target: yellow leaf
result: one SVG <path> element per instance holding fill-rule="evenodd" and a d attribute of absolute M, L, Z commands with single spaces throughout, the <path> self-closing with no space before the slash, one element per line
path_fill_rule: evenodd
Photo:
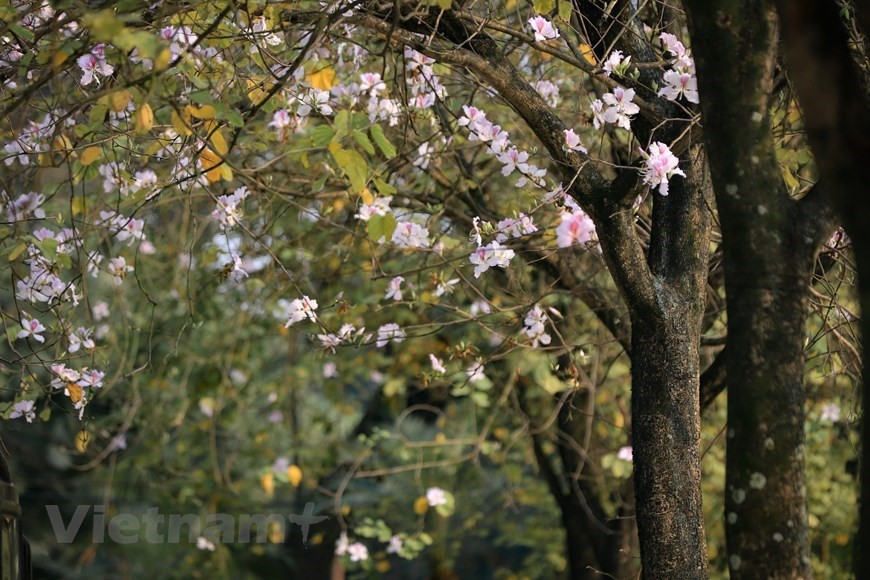
<path fill-rule="evenodd" d="M 374 201 L 374 196 L 368 188 L 364 188 L 360 195 L 361 201 L 367 205 L 371 205 Z"/>
<path fill-rule="evenodd" d="M 72 200 L 71 209 L 73 216 L 78 215 L 84 212 L 86 205 L 84 196 L 77 196 Z"/>
<path fill-rule="evenodd" d="M 51 64 L 53 69 L 58 70 L 63 63 L 68 59 L 68 55 L 62 51 L 59 50 L 53 53 L 52 58 Z"/>
<path fill-rule="evenodd" d="M 52 144 L 54 151 L 66 151 L 72 148 L 72 144 L 66 135 L 61 134 L 57 136 L 54 140 Z"/>
<path fill-rule="evenodd" d="M 216 116 L 216 112 L 215 108 L 211 105 L 205 105 L 201 107 L 193 107 L 191 110 L 191 115 L 196 118 L 201 119 L 212 119 Z"/>
<path fill-rule="evenodd" d="M 420 496 L 415 500 L 414 505 L 414 510 L 415 514 L 419 515 L 423 515 L 427 512 L 429 508 L 429 504 L 427 498 L 424 496 Z"/>
<path fill-rule="evenodd" d="M 592 49 L 589 45 L 585 44 L 579 44 L 579 50 L 587 62 L 594 66 L 597 65 L 597 61 L 595 57 Z"/>
<path fill-rule="evenodd" d="M 88 446 L 89 440 L 89 433 L 85 430 L 81 430 L 76 434 L 74 442 L 76 450 L 81 453 L 85 452 Z"/>
<path fill-rule="evenodd" d="M 70 399 L 72 403 L 77 404 L 82 400 L 83 396 L 83 391 L 82 387 L 75 383 L 69 383 L 66 385 L 66 389 L 69 394 Z"/>
<path fill-rule="evenodd" d="M 210 184 L 220 180 L 222 176 L 222 173 L 220 169 L 221 159 L 215 153 L 208 149 L 204 149 L 200 155 L 203 169 Z"/>
<path fill-rule="evenodd" d="M 154 117 L 152 109 L 147 103 L 143 103 L 136 111 L 135 124 L 137 132 L 142 133 L 147 133 L 153 128 L 154 122 Z"/>
<path fill-rule="evenodd" d="M 314 88 L 324 91 L 328 91 L 334 86 L 336 74 L 333 69 L 329 67 L 326 67 L 315 72 L 309 74 L 306 79 L 311 85 Z"/>
<path fill-rule="evenodd" d="M 102 157 L 102 149 L 98 147 L 93 146 L 85 149 L 82 153 L 80 157 L 81 164 L 87 167 Z"/>
<path fill-rule="evenodd" d="M 209 135 L 209 139 L 213 146 L 216 153 L 224 157 L 228 152 L 228 145 L 221 131 L 218 127 L 216 121 L 206 121 L 206 128 Z"/>
<path fill-rule="evenodd" d="M 190 116 L 186 108 L 180 116 L 175 110 L 171 113 L 171 124 L 178 134 L 182 136 L 188 136 L 193 133 L 189 127 L 190 123 Z"/>
<path fill-rule="evenodd" d="M 268 96 L 268 92 L 264 87 L 265 76 L 256 81 L 248 79 L 246 83 L 248 87 L 246 95 L 253 105 L 259 105 Z"/>
<path fill-rule="evenodd" d="M 301 469 L 295 464 L 288 467 L 287 471 L 287 475 L 290 482 L 293 487 L 298 487 L 298 486 L 302 479 L 303 475 Z"/>
<path fill-rule="evenodd" d="M 386 573 L 391 569 L 391 565 L 389 561 L 385 560 L 380 560 L 376 562 L 375 566 L 378 571 L 382 573 Z"/>
<path fill-rule="evenodd" d="M 270 472 L 263 475 L 260 480 L 260 484 L 262 488 L 269 496 L 273 495 L 274 491 L 274 474 Z"/>
<path fill-rule="evenodd" d="M 220 174 L 222 179 L 226 181 L 233 181 L 233 174 L 232 170 L 228 164 L 225 163 L 219 167 Z"/>
<path fill-rule="evenodd" d="M 171 51 L 168 49 L 163 49 L 157 56 L 154 60 L 153 69 L 157 71 L 161 71 L 167 68 L 171 61 Z"/>
<path fill-rule="evenodd" d="M 130 92 L 126 90 L 121 90 L 110 94 L 109 105 L 112 111 L 117 113 L 125 110 L 127 106 L 132 99 L 132 96 Z"/>

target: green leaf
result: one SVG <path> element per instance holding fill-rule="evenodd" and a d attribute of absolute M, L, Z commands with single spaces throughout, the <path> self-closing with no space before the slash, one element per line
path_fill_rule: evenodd
<path fill-rule="evenodd" d="M 559 18 L 568 23 L 570 19 L 573 10 L 573 6 L 570 0 L 559 0 L 558 5 Z"/>
<path fill-rule="evenodd" d="M 206 90 L 199 90 L 193 92 L 189 94 L 190 99 L 200 105 L 205 105 L 214 104 L 215 100 L 210 91 Z"/>
<path fill-rule="evenodd" d="M 22 242 L 15 246 L 9 254 L 8 259 L 11 262 L 15 260 L 24 253 L 27 247 L 25 243 Z"/>
<path fill-rule="evenodd" d="M 437 0 L 438 5 L 441 9 L 445 10 L 449 10 L 451 8 L 452 4 L 452 0 Z"/>
<path fill-rule="evenodd" d="M 353 136 L 357 143 L 370 155 L 375 155 L 375 149 L 372 143 L 368 137 L 365 133 L 358 130 L 353 130 Z"/>
<path fill-rule="evenodd" d="M 35 243 L 39 248 L 44 256 L 48 259 L 52 261 L 56 260 L 57 254 L 58 241 L 53 238 L 47 238 L 40 242 Z"/>
<path fill-rule="evenodd" d="M 334 119 L 335 132 L 337 136 L 342 137 L 348 134 L 350 127 L 350 114 L 346 109 L 338 111 Z"/>
<path fill-rule="evenodd" d="M 360 193 L 365 189 L 368 179 L 368 165 L 366 161 L 358 152 L 351 150 L 347 150 L 346 153 L 348 160 L 346 164 L 343 168 L 351 182 L 351 186 L 355 193 Z"/>
<path fill-rule="evenodd" d="M 312 130 L 311 135 L 312 142 L 315 147 L 322 147 L 327 145 L 332 140 L 335 135 L 334 129 L 328 125 L 324 124 L 316 127 Z"/>
<path fill-rule="evenodd" d="M 545 15 L 549 13 L 554 9 L 555 5 L 555 0 L 533 0 L 533 7 L 534 11 L 538 14 Z"/>
<path fill-rule="evenodd" d="M 383 215 L 376 214 L 372 216 L 368 222 L 368 234 L 371 239 L 377 242 L 382 236 L 387 240 L 391 239 L 392 235 L 396 228 L 396 219 L 393 214 L 389 213 Z"/>
<path fill-rule="evenodd" d="M 311 188 L 311 192 L 314 193 L 318 192 L 322 190 L 329 176 L 328 174 L 325 174 L 312 184 Z"/>
<path fill-rule="evenodd" d="M 371 135 L 374 141 L 385 157 L 391 159 L 396 156 L 397 151 L 393 145 L 389 141 L 384 134 L 381 126 L 376 124 L 371 127 L 370 130 Z"/>
<path fill-rule="evenodd" d="M 397 193 L 397 189 L 379 177 L 374 177 L 373 181 L 378 191 L 381 195 L 386 196 L 393 195 Z"/>

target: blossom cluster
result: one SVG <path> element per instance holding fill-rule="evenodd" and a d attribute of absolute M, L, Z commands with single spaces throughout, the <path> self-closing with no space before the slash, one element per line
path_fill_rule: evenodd
<path fill-rule="evenodd" d="M 649 147 L 647 152 L 640 150 L 645 159 L 645 165 L 642 170 L 643 182 L 653 187 L 657 187 L 660 194 L 664 196 L 668 196 L 669 183 L 669 179 L 675 175 L 679 175 L 685 177 L 685 173 L 678 168 L 679 160 L 670 150 L 668 146 L 660 142 L 653 142 Z"/>
<path fill-rule="evenodd" d="M 690 103 L 699 103 L 695 66 L 689 50 L 673 35 L 668 33 L 661 33 L 660 38 L 664 50 L 674 56 L 675 60 L 671 69 L 665 72 L 663 78 L 665 85 L 659 90 L 658 95 L 674 102 L 683 96 Z"/>

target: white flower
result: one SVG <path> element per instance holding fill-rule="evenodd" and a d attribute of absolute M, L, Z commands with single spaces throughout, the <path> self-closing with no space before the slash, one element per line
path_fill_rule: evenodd
<path fill-rule="evenodd" d="M 396 301 L 402 301 L 402 294 L 401 285 L 405 279 L 400 276 L 393 278 L 389 283 L 387 291 L 385 297 L 386 300 L 392 299 Z"/>
<path fill-rule="evenodd" d="M 474 274 L 476 279 L 491 267 L 500 267 L 505 268 L 509 266 L 509 262 L 515 255 L 514 251 L 503 246 L 496 240 L 487 245 L 480 247 L 471 254 L 470 259 L 471 263 L 475 266 Z"/>
<path fill-rule="evenodd" d="M 287 321 L 284 326 L 288 328 L 292 325 L 307 318 L 313 322 L 317 320 L 315 311 L 318 307 L 318 302 L 304 295 L 302 299 L 295 299 L 287 305 L 286 312 Z"/>
<path fill-rule="evenodd" d="M 633 450 L 631 446 L 624 446 L 619 449 L 617 454 L 617 458 L 624 461 L 633 462 Z"/>
<path fill-rule="evenodd" d="M 365 545 L 359 542 L 355 542 L 347 547 L 347 553 L 349 557 L 352 562 L 358 562 L 367 560 L 369 557 L 368 549 Z"/>
<path fill-rule="evenodd" d="M 611 74 L 615 72 L 619 75 L 624 76 L 630 62 L 632 56 L 624 57 L 622 52 L 618 50 L 613 50 L 602 65 L 606 76 L 611 76 Z"/>
<path fill-rule="evenodd" d="M 615 87 L 612 93 L 606 93 L 602 95 L 602 99 L 608 107 L 603 113 L 603 117 L 606 122 L 614 124 L 629 131 L 630 127 L 631 115 L 637 114 L 640 110 L 639 106 L 632 102 L 636 92 L 631 88 Z"/>
<path fill-rule="evenodd" d="M 438 487 L 431 487 L 427 489 L 426 496 L 429 506 L 434 507 L 441 505 L 445 505 L 447 503 L 447 499 L 446 494 L 444 490 Z"/>
<path fill-rule="evenodd" d="M 201 550 L 215 551 L 216 548 L 214 544 L 203 536 L 198 536 L 196 543 L 197 548 Z"/>
<path fill-rule="evenodd" d="M 33 410 L 35 402 L 31 400 L 19 401 L 13 405 L 13 409 L 9 416 L 10 420 L 15 418 L 24 417 L 28 423 L 32 423 L 36 416 L 34 410 Z"/>
<path fill-rule="evenodd" d="M 468 377 L 468 381 L 471 383 L 475 383 L 481 381 L 486 380 L 487 378 L 484 372 L 485 368 L 485 365 L 482 360 L 478 360 L 466 369 L 466 373 Z"/>
<path fill-rule="evenodd" d="M 398 324 L 393 323 L 389 323 L 379 327 L 376 345 L 379 348 L 386 346 L 391 340 L 395 343 L 401 343 L 405 338 L 405 333 L 401 329 Z"/>
<path fill-rule="evenodd" d="M 439 297 L 447 293 L 451 293 L 453 290 L 453 286 L 459 283 L 460 279 L 452 279 L 445 282 L 439 282 L 432 296 Z"/>
<path fill-rule="evenodd" d="M 822 408 L 821 419 L 825 421 L 838 422 L 840 418 L 841 410 L 839 406 L 833 403 L 828 403 L 830 404 L 825 404 Z"/>
<path fill-rule="evenodd" d="M 664 79 L 665 86 L 659 90 L 658 95 L 663 96 L 667 99 L 673 101 L 679 99 L 682 95 L 688 101 L 695 104 L 699 103 L 699 99 L 697 87 L 697 80 L 694 75 L 687 72 L 680 72 L 671 70 L 664 73 Z"/>
<path fill-rule="evenodd" d="M 446 369 L 443 365 L 443 361 L 435 356 L 435 355 L 430 353 L 429 358 L 434 372 L 444 374 L 446 374 Z"/>
<path fill-rule="evenodd" d="M 547 315 L 539 305 L 535 305 L 533 309 L 528 312 L 524 320 L 524 327 L 522 332 L 532 341 L 532 346 L 536 348 L 541 344 L 548 345 L 551 341 L 551 337 L 546 331 L 545 325 L 548 319 Z"/>
<path fill-rule="evenodd" d="M 559 103 L 559 87 L 555 84 L 546 80 L 540 80 L 535 83 L 535 88 L 548 105 L 552 107 L 557 107 Z"/>
<path fill-rule="evenodd" d="M 397 247 L 405 249 L 424 248 L 429 247 L 431 243 L 428 237 L 428 230 L 424 227 L 416 223 L 407 221 L 398 222 L 392 236 L 391 240 Z"/>
<path fill-rule="evenodd" d="M 125 279 L 128 272 L 133 271 L 134 267 L 127 265 L 125 257 L 118 257 L 110 260 L 108 267 L 109 273 L 114 277 L 115 285 L 121 285 Z"/>
<path fill-rule="evenodd" d="M 398 554 L 402 550 L 403 546 L 403 542 L 401 538 L 397 535 L 393 535 L 389 541 L 389 545 L 386 551 L 389 555 L 391 553 Z"/>
<path fill-rule="evenodd" d="M 37 319 L 30 319 L 22 316 L 21 324 L 22 328 L 19 332 L 17 338 L 20 339 L 27 338 L 28 336 L 41 343 L 44 343 L 45 339 L 41 334 L 47 330 Z"/>

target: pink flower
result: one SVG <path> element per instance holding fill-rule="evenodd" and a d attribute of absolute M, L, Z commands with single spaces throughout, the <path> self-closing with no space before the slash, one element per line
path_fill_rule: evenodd
<path fill-rule="evenodd" d="M 385 299 L 392 299 L 396 301 L 402 301 L 402 294 L 401 285 L 405 279 L 400 276 L 393 278 L 389 283 Z"/>
<path fill-rule="evenodd" d="M 528 24 L 532 27 L 534 33 L 535 41 L 540 42 L 559 38 L 560 34 L 558 30 L 553 26 L 551 22 L 547 20 L 539 15 L 528 20 Z"/>
<path fill-rule="evenodd" d="M 429 358 L 434 372 L 444 374 L 446 374 L 446 369 L 443 365 L 443 361 L 438 358 L 433 354 L 429 354 Z"/>
<path fill-rule="evenodd" d="M 645 167 L 641 171 L 643 177 L 643 181 L 653 187 L 658 186 L 660 194 L 664 196 L 668 195 L 668 191 L 669 179 L 675 175 L 685 176 L 684 172 L 679 169 L 679 159 L 671 153 L 667 145 L 660 142 L 653 142 L 648 149 L 648 153 L 641 151 L 641 153 L 646 159 Z"/>
<path fill-rule="evenodd" d="M 633 448 L 630 446 L 624 446 L 619 449 L 617 454 L 617 458 L 624 461 L 633 462 Z"/>
<path fill-rule="evenodd" d="M 578 208 L 576 211 L 563 213 L 561 222 L 556 231 L 557 237 L 557 243 L 560 248 L 568 247 L 575 244 L 582 244 L 592 240 L 595 233 L 595 226 L 590 217 Z"/>
<path fill-rule="evenodd" d="M 687 72 L 680 72 L 671 70 L 664 73 L 664 79 L 665 86 L 659 90 L 658 95 L 662 96 L 671 101 L 676 101 L 682 96 L 689 102 L 699 104 L 699 99 L 697 87 L 697 80 L 694 75 Z"/>
<path fill-rule="evenodd" d="M 21 324 L 22 328 L 19 332 L 17 338 L 20 339 L 27 338 L 28 336 L 41 343 L 44 343 L 45 339 L 40 333 L 45 332 L 46 328 L 41 324 L 39 320 L 26 318 L 26 315 L 22 317 Z"/>
<path fill-rule="evenodd" d="M 562 147 L 567 151 L 578 151 L 585 154 L 589 151 L 581 145 L 579 137 L 572 128 L 564 130 L 565 138 L 565 145 Z"/>

